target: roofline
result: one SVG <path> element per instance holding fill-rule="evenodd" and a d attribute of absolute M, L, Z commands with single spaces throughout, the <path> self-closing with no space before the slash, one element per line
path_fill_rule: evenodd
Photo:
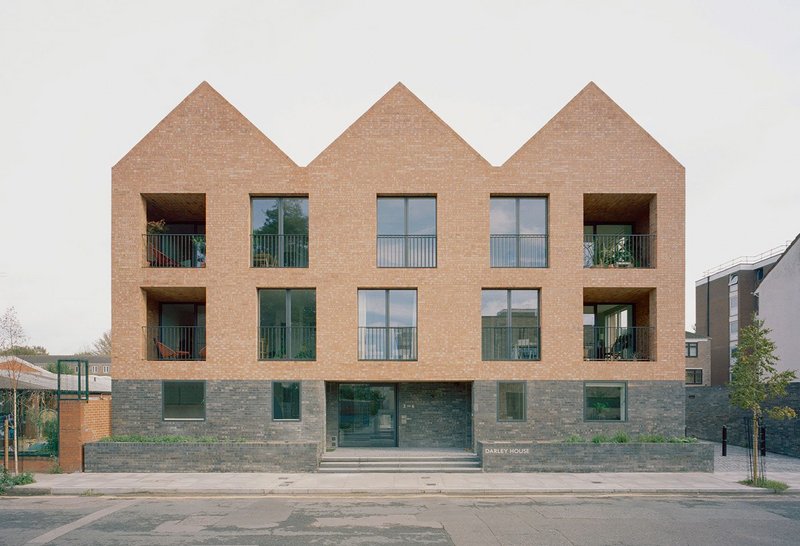
<path fill-rule="evenodd" d="M 772 263 L 776 263 L 784 253 L 773 254 L 758 261 L 750 262 L 743 261 L 735 263 L 723 269 L 711 274 L 706 274 L 710 272 L 705 272 L 703 277 L 695 281 L 695 286 L 698 287 L 704 285 L 708 282 L 723 278 L 732 273 L 740 271 L 749 271 L 763 267 Z M 740 259 L 749 258 L 756 258 L 759 256 L 753 256 L 749 257 L 741 257 L 730 261 L 735 262 Z M 789 246 L 784 246 L 784 252 Z M 774 247 L 776 249 L 782 247 Z M 709 271 L 715 271 L 713 269 Z"/>
<path fill-rule="evenodd" d="M 800 239 L 800 232 L 783 252 L 773 266 L 767 273 L 763 278 L 759 287 L 762 285 L 764 281 L 768 278 L 770 273 L 776 268 L 778 264 L 782 259 L 789 251 Z M 755 291 L 758 292 L 758 289 Z"/>

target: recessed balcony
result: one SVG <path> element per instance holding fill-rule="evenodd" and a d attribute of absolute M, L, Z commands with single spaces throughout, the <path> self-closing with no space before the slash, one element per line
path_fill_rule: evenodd
<path fill-rule="evenodd" d="M 654 223 L 655 197 L 651 194 L 584 194 L 584 235 L 583 262 L 585 268 L 655 268 L 655 244 Z"/>
<path fill-rule="evenodd" d="M 655 308 L 655 290 L 636 288 L 586 288 L 584 292 L 583 326 L 584 330 L 584 360 L 611 361 L 655 361 L 656 331 L 652 326 Z"/>
<path fill-rule="evenodd" d="M 144 259 L 147 267 L 156 268 L 201 268 L 206 266 L 205 202 L 205 194 L 143 194 L 147 220 L 143 237 Z"/>
<path fill-rule="evenodd" d="M 145 288 L 147 314 L 147 324 L 143 327 L 146 361 L 205 361 L 207 352 L 206 341 L 206 309 L 204 288 L 187 287 L 175 288 Z"/>

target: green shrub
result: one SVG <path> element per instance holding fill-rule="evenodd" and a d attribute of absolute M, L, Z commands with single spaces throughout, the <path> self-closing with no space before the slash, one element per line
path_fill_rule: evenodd
<path fill-rule="evenodd" d="M 592 443 L 597 444 L 608 443 L 609 441 L 608 437 L 607 437 L 603 435 L 595 435 L 591 440 Z"/>
<path fill-rule="evenodd" d="M 638 436 L 638 443 L 666 443 L 668 439 L 664 436 L 659 434 L 643 434 Z"/>
<path fill-rule="evenodd" d="M 777 493 L 782 492 L 788 489 L 789 487 L 786 483 L 775 480 L 769 480 L 764 478 L 760 478 L 754 481 L 750 479 L 741 481 L 739 483 L 753 487 L 757 487 L 761 488 L 770 489 Z"/>
<path fill-rule="evenodd" d="M 17 475 L 12 475 L 4 468 L 0 477 L 0 496 L 16 485 L 26 485 L 34 482 L 33 475 L 29 472 L 22 473 Z"/>
<path fill-rule="evenodd" d="M 216 437 L 208 436 L 194 436 L 172 435 L 155 435 L 151 436 L 136 434 L 129 434 L 127 435 L 114 435 L 101 439 L 100 442 L 129 443 L 156 443 L 165 444 L 188 443 L 220 443 L 224 441 Z"/>
<path fill-rule="evenodd" d="M 571 435 L 565 439 L 564 443 L 570 444 L 585 443 L 586 441 L 585 439 L 580 436 L 576 434 Z"/>
<path fill-rule="evenodd" d="M 697 438 L 691 437 L 671 437 L 667 440 L 669 444 L 670 443 L 679 443 L 684 444 L 695 443 L 698 441 Z"/>
<path fill-rule="evenodd" d="M 616 443 L 630 443 L 630 438 L 626 431 L 619 431 L 611 438 L 611 442 Z"/>

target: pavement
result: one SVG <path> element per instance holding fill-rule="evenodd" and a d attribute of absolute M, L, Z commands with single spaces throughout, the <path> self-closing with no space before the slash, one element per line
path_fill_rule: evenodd
<path fill-rule="evenodd" d="M 134 495 L 173 496 L 256 496 L 271 495 L 362 496 L 439 495 L 467 496 L 569 494 L 770 494 L 770 490 L 748 487 L 737 483 L 747 477 L 748 459 L 746 449 L 729 446 L 727 457 L 721 457 L 721 447 L 716 445 L 715 473 L 665 473 L 651 472 L 629 473 L 308 473 L 101 473 L 37 474 L 35 483 L 14 488 L 12 495 L 99 495 L 122 496 Z M 790 487 L 788 492 L 800 493 L 800 459 L 768 453 L 766 460 L 767 478 L 786 482 Z"/>

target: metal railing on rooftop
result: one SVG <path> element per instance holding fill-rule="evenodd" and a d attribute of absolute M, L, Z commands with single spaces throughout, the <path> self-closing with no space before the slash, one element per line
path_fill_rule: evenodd
<path fill-rule="evenodd" d="M 729 268 L 739 265 L 747 265 L 754 264 L 767 259 L 781 254 L 787 250 L 791 243 L 787 241 L 787 242 L 770 249 L 757 255 L 749 256 L 741 256 L 719 265 L 702 273 L 702 277 L 707 277 L 723 271 Z"/>

